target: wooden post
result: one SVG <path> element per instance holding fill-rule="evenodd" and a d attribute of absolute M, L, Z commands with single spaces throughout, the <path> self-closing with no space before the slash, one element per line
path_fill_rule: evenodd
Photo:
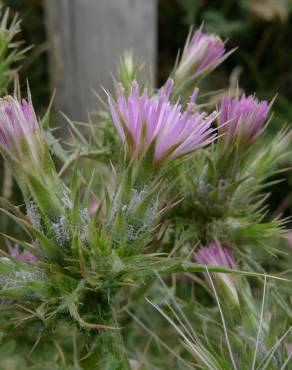
<path fill-rule="evenodd" d="M 156 56 L 156 40 L 157 28 L 156 23 L 157 7 L 156 0 L 46 0 L 46 13 L 48 37 L 50 48 L 49 54 L 51 82 L 52 88 L 57 90 L 56 101 L 56 108 L 61 110 L 73 120 L 82 120 L 87 119 L 87 113 L 97 108 L 97 100 L 90 89 L 100 91 L 100 85 L 110 90 L 113 85 L 111 73 L 115 74 L 118 58 L 124 49 L 134 48 L 134 53 L 138 58 L 149 62 L 152 70 L 152 78 L 155 74 Z"/>

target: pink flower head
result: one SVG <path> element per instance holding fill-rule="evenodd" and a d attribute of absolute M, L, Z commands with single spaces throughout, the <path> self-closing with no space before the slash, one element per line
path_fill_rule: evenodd
<path fill-rule="evenodd" d="M 257 138 L 262 132 L 264 124 L 268 119 L 269 106 L 267 101 L 263 101 L 259 102 L 254 96 L 247 96 L 244 94 L 239 98 L 230 98 L 226 97 L 222 99 L 219 120 L 221 124 L 221 128 L 218 129 L 225 134 L 223 138 L 226 145 L 227 145 L 237 138 L 241 143 L 249 144 Z"/>
<path fill-rule="evenodd" d="M 194 79 L 206 72 L 211 72 L 226 58 L 224 42 L 217 35 L 204 33 L 200 29 L 192 34 L 190 33 L 188 37 L 179 63 L 175 72 L 175 81 L 179 80 L 183 82 L 187 79 L 190 78 Z"/>
<path fill-rule="evenodd" d="M 284 346 L 285 344 L 285 348 L 288 354 L 291 354 L 292 352 L 292 343 L 285 343 Z"/>
<path fill-rule="evenodd" d="M 287 232 L 284 236 L 284 241 L 287 246 L 292 249 L 292 231 Z"/>
<path fill-rule="evenodd" d="M 150 97 L 146 89 L 142 95 L 139 95 L 139 86 L 135 80 L 132 84 L 130 94 L 127 99 L 123 88 L 119 85 L 117 104 L 109 97 L 109 107 L 114 124 L 122 140 L 127 142 L 129 151 L 131 155 L 143 155 L 155 139 L 155 151 L 154 158 L 156 163 L 167 159 L 174 158 L 193 151 L 210 143 L 215 139 L 216 135 L 212 129 L 211 124 L 218 113 L 214 112 L 209 115 L 205 113 L 194 112 L 194 103 L 199 90 L 195 90 L 191 98 L 186 111 L 182 111 L 182 107 L 178 104 L 172 104 L 169 100 L 170 95 L 173 85 L 173 80 L 169 79 L 166 84 L 157 95 Z"/>
<path fill-rule="evenodd" d="M 201 247 L 195 258 L 197 263 L 201 264 L 210 265 L 233 269 L 236 269 L 237 267 L 233 253 L 231 249 L 227 247 L 223 248 L 219 242 L 215 241 L 209 245 Z M 234 279 L 232 275 L 223 273 L 211 273 L 212 276 L 219 289 L 221 289 L 223 294 L 227 294 L 231 301 L 238 305 L 238 301 L 239 302 Z M 207 274 L 205 274 L 205 278 L 209 283 L 209 278 Z"/>
<path fill-rule="evenodd" d="M 38 261 L 37 257 L 33 255 L 33 254 L 26 250 L 25 250 L 22 252 L 20 252 L 18 245 L 13 246 L 15 247 L 10 247 L 9 250 L 11 256 L 20 261 L 27 262 L 27 263 L 36 264 Z"/>
<path fill-rule="evenodd" d="M 0 99 L 0 149 L 6 154 L 21 161 L 26 157 L 29 156 L 32 161 L 39 162 L 38 155 L 39 147 L 41 144 L 37 138 L 39 138 L 39 126 L 32 104 L 30 96 L 28 100 L 23 99 L 21 102 L 12 96 L 8 96 Z"/>
<path fill-rule="evenodd" d="M 89 215 L 93 218 L 99 206 L 99 202 L 97 197 L 95 196 L 94 195 L 90 201 L 88 208 Z"/>
<path fill-rule="evenodd" d="M 234 257 L 233 252 L 231 249 L 226 247 L 224 248 L 219 244 L 220 243 L 216 241 L 207 246 L 201 247 L 196 257 L 197 262 L 202 264 L 219 266 L 234 269 L 232 268 L 236 268 L 236 265 Z"/>

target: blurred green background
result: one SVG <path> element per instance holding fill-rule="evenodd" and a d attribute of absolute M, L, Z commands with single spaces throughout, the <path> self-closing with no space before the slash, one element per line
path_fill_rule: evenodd
<path fill-rule="evenodd" d="M 178 49 L 182 48 L 190 27 L 198 28 L 204 22 L 204 31 L 218 33 L 227 43 L 227 49 L 239 47 L 215 73 L 205 82 L 215 89 L 224 88 L 230 84 L 230 80 L 239 79 L 240 86 L 249 93 L 256 93 L 260 99 L 272 99 L 277 93 L 277 98 L 274 105 L 274 117 L 268 131 L 267 141 L 286 123 L 292 123 L 292 0 L 158 0 L 158 71 L 157 80 L 159 86 L 163 83 L 171 71 L 176 58 Z M 25 41 L 27 45 L 34 44 L 33 49 L 24 63 L 21 75 L 23 85 L 28 77 L 38 114 L 44 111 L 50 99 L 47 54 L 49 49 L 46 40 L 44 8 L 44 0 L 3 0 L 4 4 L 19 12 L 22 19 L 23 32 L 21 36 Z M 285 216 L 291 215 L 292 205 L 292 179 L 291 170 L 280 176 L 286 180 L 272 188 L 273 196 L 270 200 L 273 215 L 281 213 Z M 282 163 L 283 167 L 291 166 L 292 160 L 288 158 Z"/>

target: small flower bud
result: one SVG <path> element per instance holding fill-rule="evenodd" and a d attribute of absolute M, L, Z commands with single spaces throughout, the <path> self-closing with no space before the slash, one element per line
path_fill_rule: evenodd
<path fill-rule="evenodd" d="M 222 139 L 226 146 L 235 141 L 237 141 L 243 145 L 246 146 L 252 142 L 262 133 L 264 125 L 268 118 L 269 106 L 266 100 L 260 102 L 253 96 L 247 96 L 244 94 L 239 98 L 230 98 L 226 97 L 222 99 L 219 120 L 220 124 L 219 128 L 219 132 L 224 134 Z"/>
<path fill-rule="evenodd" d="M 179 62 L 174 75 L 174 80 L 179 83 L 179 82 L 183 83 L 189 79 L 194 80 L 200 77 L 200 76 L 213 70 L 223 61 L 225 52 L 224 42 L 217 35 L 205 33 L 198 29 L 195 33 L 189 35 Z"/>
<path fill-rule="evenodd" d="M 14 245 L 14 246 L 9 248 L 10 255 L 16 259 L 20 261 L 27 262 L 27 263 L 36 264 L 38 261 L 37 257 L 35 256 L 27 250 L 24 250 L 22 253 L 19 249 L 19 247 L 18 245 Z"/>
<path fill-rule="evenodd" d="M 196 261 L 201 264 L 217 266 L 234 269 L 236 268 L 236 263 L 231 249 L 227 247 L 223 248 L 218 242 L 214 242 L 207 246 L 202 246 L 196 256 Z M 222 296 L 227 296 L 234 305 L 238 306 L 239 300 L 236 288 L 235 282 L 235 278 L 231 274 L 221 273 L 212 273 L 211 275 L 214 280 L 215 284 L 219 290 Z M 206 281 L 209 281 L 209 278 L 207 274 L 205 274 Z"/>
<path fill-rule="evenodd" d="M 31 98 L 27 100 L 18 101 L 17 99 L 11 96 L 9 96 L 0 99 L 0 148 L 4 155 L 23 164 L 24 160 L 34 166 L 39 166 L 43 155 L 44 139 L 32 105 Z"/>

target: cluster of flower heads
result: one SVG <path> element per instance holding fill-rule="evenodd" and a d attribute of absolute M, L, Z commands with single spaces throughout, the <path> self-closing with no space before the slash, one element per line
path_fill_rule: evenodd
<path fill-rule="evenodd" d="M 199 89 L 195 89 L 185 110 L 181 104 L 172 102 L 171 97 L 174 81 L 170 78 L 155 96 L 149 96 L 147 89 L 141 92 L 136 81 L 132 82 L 130 93 L 128 97 L 121 85 L 118 86 L 118 97 L 116 102 L 109 96 L 108 103 L 113 122 L 122 141 L 126 143 L 131 157 L 140 158 L 147 150 L 151 144 L 155 145 L 154 159 L 157 164 L 180 156 L 205 146 L 216 140 L 216 134 L 212 124 L 217 116 L 219 116 L 219 133 L 223 133 L 223 139 L 227 146 L 236 138 L 248 144 L 259 136 L 268 117 L 269 106 L 266 101 L 259 102 L 255 97 L 242 95 L 241 99 L 224 97 L 221 104 L 220 112 L 207 113 L 198 111 L 195 104 Z M 13 97 L 9 96 L 0 100 L 0 149 L 4 152 L 19 159 L 29 156 L 33 164 L 38 164 L 40 160 L 41 132 L 32 104 L 31 99 L 20 101 Z M 206 34 L 199 30 L 188 38 L 179 64 L 175 72 L 180 75 L 184 74 L 188 75 L 199 74 L 206 70 L 212 70 L 221 62 L 225 52 L 224 44 L 217 36 Z"/>
<path fill-rule="evenodd" d="M 130 156 L 140 156 L 145 153 L 151 144 L 155 141 L 155 161 L 160 163 L 168 159 L 172 159 L 193 151 L 209 144 L 215 140 L 217 136 L 211 125 L 218 115 L 218 132 L 223 135 L 223 140 L 226 146 L 236 141 L 246 146 L 255 140 L 261 133 L 268 118 L 269 106 L 266 101 L 259 102 L 254 96 L 243 96 L 234 98 L 224 97 L 221 104 L 220 111 L 209 114 L 197 110 L 195 103 L 198 93 L 197 87 L 194 91 L 185 110 L 179 103 L 174 104 L 172 97 L 173 85 L 188 79 L 193 79 L 216 68 L 227 56 L 223 41 L 217 35 L 203 33 L 201 29 L 189 35 L 180 60 L 174 74 L 174 80 L 169 79 L 159 93 L 150 97 L 147 90 L 141 91 L 137 82 L 132 82 L 129 96 L 120 84 L 117 89 L 118 95 L 116 103 L 110 96 L 108 102 L 113 122 L 123 142 L 127 143 Z"/>
<path fill-rule="evenodd" d="M 130 94 L 127 98 L 123 88 L 119 86 L 117 103 L 109 96 L 109 107 L 114 124 L 122 141 L 126 142 L 131 155 L 141 155 L 146 152 L 150 145 L 155 141 L 155 162 L 162 162 L 167 159 L 175 158 L 203 147 L 214 141 L 217 136 L 211 124 L 219 114 L 219 123 L 218 128 L 223 137 L 224 142 L 226 146 L 233 142 L 238 141 L 246 146 L 255 140 L 262 132 L 268 118 L 269 108 L 267 101 L 259 101 L 253 96 L 242 95 L 241 98 L 233 98 L 223 97 L 220 111 L 209 114 L 196 111 L 195 102 L 199 89 L 194 90 L 185 112 L 179 103 L 171 104 L 170 97 L 173 81 L 169 79 L 157 96 L 149 97 L 146 89 L 140 96 L 138 83 L 133 81 Z"/>
<path fill-rule="evenodd" d="M 248 144 L 255 140 L 261 133 L 268 118 L 269 106 L 266 101 L 259 102 L 254 96 L 228 97 L 223 98 L 219 112 L 208 113 L 199 111 L 196 104 L 199 89 L 195 88 L 185 108 L 179 102 L 174 103 L 172 98 L 173 86 L 177 81 L 177 77 L 197 76 L 206 71 L 214 69 L 226 56 L 224 43 L 217 36 L 205 34 L 200 29 L 188 38 L 180 61 L 173 79 L 169 79 L 157 94 L 151 96 L 145 88 L 142 92 L 136 80 L 131 83 L 130 94 L 126 94 L 122 85 L 118 85 L 118 96 L 116 102 L 112 97 L 108 97 L 108 104 L 113 122 L 121 139 L 126 145 L 130 158 L 139 160 L 152 145 L 154 149 L 154 160 L 155 164 L 161 164 L 206 146 L 216 140 L 217 134 L 213 124 L 218 116 L 218 131 L 227 146 L 235 141 L 242 142 Z M 20 161 L 30 159 L 30 165 L 35 166 L 41 165 L 41 155 L 44 142 L 41 128 L 35 114 L 30 95 L 27 100 L 22 100 L 9 96 L 0 100 L 0 148 L 3 153 Z M 202 260 L 207 253 L 202 254 L 198 258 Z M 230 257 L 225 264 L 230 266 Z M 214 245 L 211 252 L 215 253 Z"/>

